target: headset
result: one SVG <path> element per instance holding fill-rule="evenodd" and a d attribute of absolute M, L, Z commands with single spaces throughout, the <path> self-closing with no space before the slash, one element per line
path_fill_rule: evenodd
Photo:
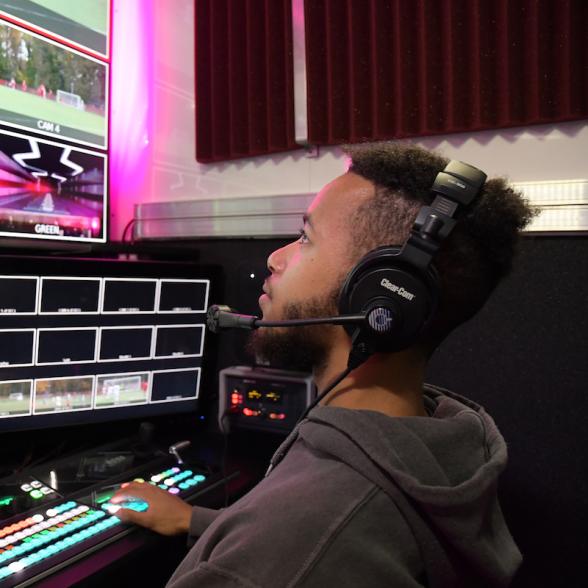
<path fill-rule="evenodd" d="M 341 324 L 351 337 L 352 345 L 346 373 L 357 367 L 374 353 L 400 351 L 412 346 L 430 322 L 438 305 L 440 290 L 439 278 L 433 262 L 443 242 L 450 234 L 464 211 L 472 204 L 483 188 L 487 175 L 471 165 L 457 161 L 450 161 L 444 169 L 438 173 L 431 189 L 434 197 L 431 205 L 420 208 L 407 240 L 402 247 L 384 246 L 368 252 L 349 273 L 341 289 L 339 300 L 339 316 L 278 321 L 265 321 L 255 316 L 238 314 L 226 306 L 212 305 L 208 311 L 207 324 L 212 332 L 227 328 L 254 329 L 264 327 L 300 326 L 320 324 Z"/>
<path fill-rule="evenodd" d="M 440 290 L 439 278 L 433 263 L 442 243 L 452 231 L 458 219 L 479 194 L 487 178 L 484 172 L 468 164 L 452 160 L 436 177 L 431 190 L 434 196 L 432 205 L 421 207 L 406 242 L 401 248 L 390 246 L 379 247 L 366 254 L 349 273 L 342 287 L 339 300 L 339 315 L 365 315 L 365 322 L 344 325 L 359 353 L 391 352 L 409 348 L 430 322 L 438 305 Z"/>

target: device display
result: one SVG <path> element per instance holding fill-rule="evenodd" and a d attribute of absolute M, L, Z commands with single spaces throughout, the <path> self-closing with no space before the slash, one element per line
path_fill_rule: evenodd
<path fill-rule="evenodd" d="M 92 401 L 94 385 L 94 376 L 86 376 L 84 377 L 74 377 L 39 379 L 35 381 L 35 387 L 33 407 L 33 413 L 38 414 L 50 412 L 63 412 L 83 410 L 92 408 Z"/>
<path fill-rule="evenodd" d="M 200 369 L 182 369 L 155 371 L 152 375 L 152 381 L 151 402 L 159 402 L 173 400 L 184 400 L 198 397 L 200 373 Z"/>
<path fill-rule="evenodd" d="M 38 329 L 38 338 L 36 364 L 41 365 L 60 363 L 86 363 L 95 361 L 97 337 L 97 329 L 92 327 L 86 328 Z"/>
<path fill-rule="evenodd" d="M 149 372 L 143 372 L 141 373 L 132 373 L 110 374 L 97 377 L 95 400 L 95 408 L 104 408 L 148 403 L 149 397 Z"/>
<path fill-rule="evenodd" d="M 11 0 L 0 0 L 0 15 L 4 15 L 33 26 L 43 32 L 65 42 L 74 44 L 83 49 L 88 49 L 107 58 L 108 52 L 109 24 L 109 0 L 77 0 L 73 2 L 65 0 L 29 0 L 18 2 Z"/>
<path fill-rule="evenodd" d="M 156 304 L 157 281 L 148 279 L 104 279 L 104 297 L 102 313 L 137 313 L 154 312 Z"/>
<path fill-rule="evenodd" d="M 42 277 L 41 282 L 41 289 L 40 312 L 50 314 L 97 313 L 99 309 L 100 289 L 101 278 L 49 277 Z"/>
<path fill-rule="evenodd" d="M 59 240 L 73 240 L 102 242 L 106 241 L 106 156 L 101 154 L 59 143 L 7 131 L 0 131 L 0 235 Z"/>
<path fill-rule="evenodd" d="M 3 432 L 150 417 L 190 412 L 197 410 L 202 366 L 205 361 L 205 312 L 194 312 L 191 308 L 207 307 L 211 276 L 218 270 L 196 264 L 155 261 L 134 261 L 101 259 L 12 256 L 3 256 L 4 280 L 0 279 L 0 296 L 9 312 L 0 313 L 0 384 L 6 384 L 0 395 L 0 410 Z M 204 291 L 206 299 L 188 308 L 180 295 L 174 303 L 167 290 L 170 307 L 187 309 L 168 313 L 159 311 L 159 293 L 166 290 L 167 283 L 197 285 L 201 296 Z M 19 293 L 24 291 L 28 298 L 26 304 L 20 304 Z M 37 312 L 20 313 L 13 310 L 33 310 Z"/>
<path fill-rule="evenodd" d="M 37 309 L 37 301 L 38 277 L 30 278 L 18 276 L 0 276 L 0 314 L 35 314 Z"/>
<path fill-rule="evenodd" d="M 167 313 L 182 312 L 202 312 L 206 311 L 206 301 L 208 297 L 208 282 L 203 280 L 162 280 L 161 284 L 159 304 L 159 312 Z"/>
<path fill-rule="evenodd" d="M 19 330 L 5 329 L 7 330 L 0 330 L 0 368 L 32 365 L 34 356 L 35 334 L 35 329 Z"/>
<path fill-rule="evenodd" d="M 98 361 L 121 361 L 137 359 L 148 359 L 151 355 L 152 337 L 153 327 L 112 327 L 110 328 L 102 328 L 100 332 L 100 347 Z"/>
<path fill-rule="evenodd" d="M 107 147 L 107 102 L 108 64 L 7 22 L 0 20 L 0 62 L 4 64 L 0 74 L 0 122 L 6 125 L 102 148 Z"/>
<path fill-rule="evenodd" d="M 21 380 L 19 381 L 8 381 L 0 382 L 0 418 L 4 417 L 28 415 L 31 414 L 32 404 L 32 380 Z"/>
<path fill-rule="evenodd" d="M 202 325 L 174 325 L 170 326 L 161 326 L 156 328 L 156 337 L 155 352 L 154 356 L 162 358 L 169 357 L 194 356 L 198 356 L 202 354 L 202 349 L 204 330 Z"/>

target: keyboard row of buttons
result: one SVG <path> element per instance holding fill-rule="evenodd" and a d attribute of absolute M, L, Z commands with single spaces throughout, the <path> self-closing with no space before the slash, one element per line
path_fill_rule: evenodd
<path fill-rule="evenodd" d="M 68 525 L 55 530 L 49 534 L 36 539 L 32 547 L 28 544 L 24 544 L 21 549 L 17 548 L 13 551 L 18 550 L 18 556 L 33 550 L 33 552 L 23 558 L 18 559 L 5 566 L 0 567 L 0 580 L 52 556 L 71 548 L 79 543 L 120 523 L 119 519 L 113 515 L 105 519 L 106 514 L 102 511 L 92 511 L 86 517 L 77 520 Z M 59 538 L 73 531 L 78 531 L 65 537 Z M 58 540 L 44 547 L 44 545 L 57 539 Z M 76 530 L 87 525 L 83 530 Z M 100 522 L 95 522 L 102 518 Z"/>

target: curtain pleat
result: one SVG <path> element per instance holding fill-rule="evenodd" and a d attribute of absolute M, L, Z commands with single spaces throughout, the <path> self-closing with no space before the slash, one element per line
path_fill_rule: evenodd
<path fill-rule="evenodd" d="M 461 132 L 588 118 L 588 3 L 583 0 L 306 0 L 305 7 L 308 94 L 309 143 L 326 144 Z"/>
<path fill-rule="evenodd" d="M 295 149 L 294 130 L 292 44 L 291 9 L 290 0 L 195 0 L 196 159 L 201 162 L 211 162 Z"/>

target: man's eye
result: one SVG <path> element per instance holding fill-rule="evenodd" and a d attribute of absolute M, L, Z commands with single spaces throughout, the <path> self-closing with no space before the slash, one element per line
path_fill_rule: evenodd
<path fill-rule="evenodd" d="M 308 237 L 304 229 L 303 228 L 299 230 L 298 237 L 298 242 L 302 244 L 310 242 L 309 241 Z"/>

